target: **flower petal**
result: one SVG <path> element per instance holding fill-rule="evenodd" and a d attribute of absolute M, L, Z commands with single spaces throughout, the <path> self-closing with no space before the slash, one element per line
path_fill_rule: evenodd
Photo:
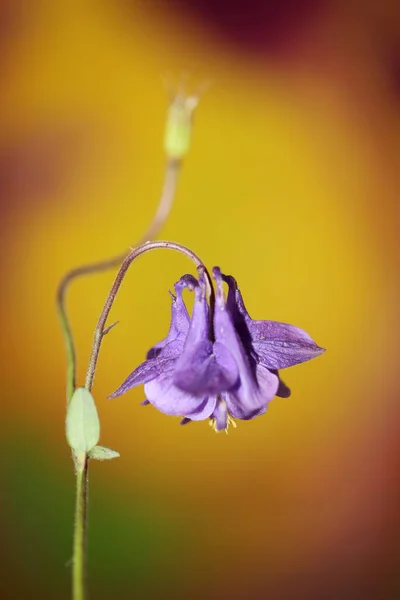
<path fill-rule="evenodd" d="M 127 392 L 132 388 L 149 382 L 156 378 L 162 373 L 168 372 L 172 370 L 176 361 L 177 357 L 181 354 L 183 346 L 183 342 L 178 339 L 165 346 L 160 352 L 159 356 L 145 361 L 134 370 L 127 378 L 117 390 L 108 397 L 110 400 Z"/>
<path fill-rule="evenodd" d="M 171 372 L 160 375 L 155 379 L 147 383 L 144 388 L 147 398 L 157 409 L 166 414 L 176 416 L 182 416 L 190 418 L 192 420 L 201 420 L 209 417 L 214 410 L 216 399 L 214 398 L 203 397 L 199 398 L 180 389 L 174 385 Z"/>
<path fill-rule="evenodd" d="M 235 279 L 231 276 L 222 275 L 222 279 L 228 284 L 229 291 L 227 301 L 227 309 L 231 314 L 242 341 L 248 347 L 252 346 L 261 364 L 267 368 L 274 370 L 285 368 L 307 361 L 323 353 L 324 349 L 319 347 L 307 333 L 301 329 L 289 324 L 272 321 L 253 320 L 249 315 L 243 301 L 242 296 Z"/>
<path fill-rule="evenodd" d="M 212 416 L 213 419 L 215 419 L 215 427 L 216 431 L 220 431 L 227 430 L 228 424 L 228 409 L 226 401 L 221 399 L 218 399 L 214 410 Z"/>
<path fill-rule="evenodd" d="M 115 398 L 125 393 L 132 388 L 145 383 L 157 377 L 160 372 L 159 364 L 157 359 L 151 359 L 145 361 L 132 372 L 115 392 L 108 396 L 109 400 Z"/>
<path fill-rule="evenodd" d="M 227 348 L 220 344 L 213 344 L 210 340 L 210 318 L 206 295 L 206 284 L 203 271 L 199 273 L 199 285 L 195 289 L 195 299 L 192 318 L 183 351 L 176 363 L 174 374 L 174 382 L 180 389 L 201 397 L 212 394 L 218 394 L 233 386 L 238 379 L 238 371 L 235 362 Z"/>
<path fill-rule="evenodd" d="M 270 369 L 282 369 L 310 360 L 326 351 L 317 345 L 305 331 L 292 325 L 271 321 L 252 321 L 249 326 L 253 347 L 259 358 L 261 364 Z"/>
<path fill-rule="evenodd" d="M 221 274 L 222 280 L 228 284 L 228 294 L 226 304 L 227 310 L 231 315 L 236 326 L 240 329 L 244 328 L 247 329 L 246 324 L 250 323 L 252 320 L 248 313 L 243 301 L 243 299 L 236 280 L 230 275 Z"/>
<path fill-rule="evenodd" d="M 248 411 L 244 410 L 242 406 L 238 403 L 237 403 L 235 399 L 230 393 L 227 393 L 222 396 L 227 405 L 229 413 L 234 418 L 242 420 L 250 420 L 265 413 L 268 407 L 268 403 L 262 406 L 258 410 Z"/>
<path fill-rule="evenodd" d="M 279 382 L 278 389 L 276 393 L 276 396 L 283 398 L 289 398 L 291 394 L 291 390 L 290 389 L 282 380 L 277 370 L 272 370 L 272 374 L 273 373 L 278 376 Z"/>
<path fill-rule="evenodd" d="M 206 285 L 204 276 L 204 272 L 199 271 L 199 280 L 191 289 L 195 291 L 195 299 L 193 308 L 192 317 L 187 333 L 185 348 L 191 344 L 195 343 L 202 340 L 208 340 L 210 332 L 210 323 L 209 308 L 206 295 Z"/>
<path fill-rule="evenodd" d="M 204 398 L 203 402 L 197 407 L 195 411 L 185 416 L 191 420 L 196 421 L 203 420 L 209 418 L 214 411 L 217 401 L 217 396 L 209 396 Z"/>
<path fill-rule="evenodd" d="M 256 373 L 256 377 L 258 385 L 258 389 L 254 400 L 254 406 L 249 409 L 241 400 L 235 392 L 231 391 L 223 396 L 227 404 L 229 412 L 233 417 L 244 420 L 250 420 L 265 413 L 269 403 L 277 393 L 279 384 L 279 378 L 267 369 L 257 364 Z"/>
<path fill-rule="evenodd" d="M 228 349 L 225 346 L 218 342 L 214 344 L 208 340 L 204 340 L 192 345 L 188 345 L 177 362 L 174 373 L 174 383 L 182 390 L 201 396 L 205 394 L 218 394 L 232 387 L 238 381 L 238 371 L 236 363 Z"/>
<path fill-rule="evenodd" d="M 193 289 L 198 285 L 196 280 L 191 274 L 185 274 L 175 285 L 176 297 L 171 294 L 172 299 L 171 312 L 171 320 L 169 332 L 166 338 L 153 346 L 148 352 L 146 356 L 147 359 L 154 358 L 158 356 L 161 350 L 165 345 L 179 337 L 185 337 L 189 329 L 190 318 L 182 296 L 184 288 Z"/>
<path fill-rule="evenodd" d="M 231 313 L 226 308 L 223 290 L 222 276 L 219 268 L 215 267 L 213 271 L 217 286 L 214 319 L 214 328 L 216 340 L 228 348 L 237 365 L 239 376 L 239 383 L 228 392 L 230 397 L 240 413 L 247 416 L 238 418 L 250 418 L 264 408 L 268 402 L 276 393 L 279 383 L 278 377 L 268 371 L 268 375 L 262 375 L 258 382 L 259 369 L 255 364 L 251 364 L 251 357 L 242 344 L 238 334 L 235 329 Z"/>

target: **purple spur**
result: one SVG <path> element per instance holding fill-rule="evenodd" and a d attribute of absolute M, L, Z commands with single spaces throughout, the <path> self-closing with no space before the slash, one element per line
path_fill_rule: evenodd
<path fill-rule="evenodd" d="M 182 423 L 207 419 L 216 431 L 227 430 L 229 425 L 235 425 L 234 419 L 248 420 L 263 414 L 274 396 L 289 397 L 290 391 L 279 377 L 278 370 L 307 361 L 324 352 L 303 330 L 289 324 L 251 319 L 245 307 L 240 291 L 234 278 L 221 273 L 220 268 L 214 267 L 213 274 L 216 284 L 215 301 L 208 302 L 204 268 L 199 268 L 199 279 L 185 274 L 175 285 L 176 295 L 172 295 L 172 314 L 168 336 L 150 349 L 144 362 L 134 370 L 110 398 L 114 398 L 143 383 L 147 400 L 143 403 L 150 403 L 165 414 L 183 417 Z M 193 311 L 190 317 L 183 299 L 183 292 L 185 288 L 195 292 Z M 228 294 L 225 301 L 223 286 L 224 281 L 228 286 Z"/>

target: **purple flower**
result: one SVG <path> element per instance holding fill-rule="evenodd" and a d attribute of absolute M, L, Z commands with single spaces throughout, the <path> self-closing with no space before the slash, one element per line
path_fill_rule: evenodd
<path fill-rule="evenodd" d="M 147 401 L 166 414 L 184 417 L 182 423 L 210 418 L 210 422 L 216 431 L 227 430 L 229 424 L 234 424 L 233 418 L 248 420 L 264 413 L 271 399 L 276 395 L 287 398 L 291 391 L 279 380 L 278 370 L 309 360 L 323 352 L 305 332 L 293 326 L 272 321 L 255 321 L 250 318 L 235 280 L 230 276 L 224 276 L 216 266 L 212 271 L 216 284 L 215 303 L 208 304 L 204 271 L 199 269 L 199 280 L 190 275 L 183 276 L 175 286 L 176 296 L 172 296 L 172 313 L 170 329 L 167 337 L 150 349 L 145 362 L 140 365 L 110 397 L 117 397 L 137 385 L 144 384 Z M 182 295 L 185 288 L 194 290 L 195 296 L 192 318 L 188 314 Z M 223 282 L 228 284 L 228 296 L 225 302 Z"/>

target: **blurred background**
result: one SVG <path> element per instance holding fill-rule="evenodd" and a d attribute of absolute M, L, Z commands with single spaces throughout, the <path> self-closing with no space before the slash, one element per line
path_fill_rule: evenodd
<path fill-rule="evenodd" d="M 94 391 L 102 423 L 101 443 L 121 452 L 120 460 L 90 466 L 88 577 L 91 598 L 248 598 L 278 600 L 395 600 L 400 597 L 399 567 L 400 433 L 398 346 L 400 284 L 398 276 L 399 233 L 398 189 L 400 126 L 400 4 L 395 0 L 119 0 L 2 0 L 0 6 L 0 256 L 1 498 L 1 585 L 3 598 L 68 598 L 74 503 L 74 472 L 65 438 L 65 353 L 55 309 L 55 291 L 61 275 L 73 266 L 120 252 L 136 242 L 151 219 L 162 187 L 164 163 L 162 140 L 168 102 L 163 80 L 188 72 L 194 84 L 211 81 L 196 113 L 193 144 L 182 171 L 175 206 L 161 236 L 191 246 L 209 266 L 218 265 L 238 279 L 251 316 L 297 324 L 328 350 L 318 359 L 281 373 L 293 393 L 289 399 L 274 398 L 265 416 L 239 425 L 228 436 L 214 434 L 205 422 L 179 427 L 178 420 L 141 405 L 141 387 L 111 402 L 105 399 L 142 360 L 148 348 L 167 334 L 170 309 L 169 289 L 192 265 L 172 252 L 148 254 L 132 267 L 109 321 L 121 322 L 104 341 Z M 69 307 L 78 346 L 79 383 L 83 382 L 95 323 L 114 276 L 110 272 L 74 283 L 69 295 Z"/>

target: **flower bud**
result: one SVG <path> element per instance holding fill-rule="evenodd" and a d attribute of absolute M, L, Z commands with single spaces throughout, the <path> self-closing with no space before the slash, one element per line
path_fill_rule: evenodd
<path fill-rule="evenodd" d="M 178 93 L 173 100 L 169 108 L 168 113 L 165 133 L 164 138 L 164 149 L 169 159 L 180 160 L 186 155 L 190 147 L 192 123 L 193 119 L 193 112 L 199 101 L 198 96 L 187 96 L 182 93 Z"/>

